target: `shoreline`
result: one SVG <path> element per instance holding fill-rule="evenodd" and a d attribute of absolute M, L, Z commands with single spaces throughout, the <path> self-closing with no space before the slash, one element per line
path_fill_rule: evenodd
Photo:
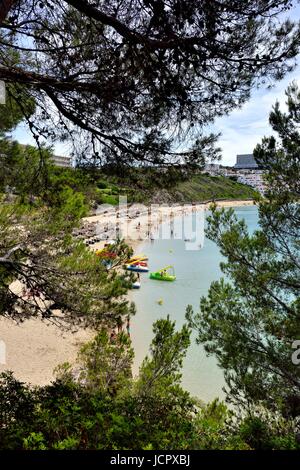
<path fill-rule="evenodd" d="M 37 319 L 31 319 L 19 324 L 6 317 L 0 319 L 0 339 L 5 343 L 6 351 L 6 364 L 0 363 L 0 373 L 11 369 L 18 380 L 36 385 L 47 385 L 55 378 L 53 371 L 60 364 L 67 362 L 74 363 L 81 346 L 88 341 L 95 335 L 95 331 L 87 329 L 80 330 L 76 332 L 64 331 L 51 323 Z M 200 203 L 202 204 L 186 205 L 161 206 L 156 213 L 156 217 L 151 218 L 150 226 L 147 212 L 131 219 L 119 217 L 119 223 L 125 222 L 127 230 L 125 241 L 135 252 L 147 239 L 147 232 L 153 230 L 155 225 L 159 224 L 167 217 L 176 216 L 194 211 L 207 210 L 212 202 Z M 216 201 L 217 207 L 236 207 L 253 205 L 254 201 L 250 200 L 234 201 Z M 89 222 L 112 223 L 116 218 L 111 214 L 102 214 L 85 218 L 83 220 Z M 104 248 L 105 240 L 93 245 L 93 250 Z M 126 297 L 130 300 L 130 290 Z M 140 222 L 140 229 L 136 228 Z"/>
<path fill-rule="evenodd" d="M 151 232 L 156 227 L 167 217 L 175 217 L 181 215 L 185 215 L 194 211 L 208 210 L 213 201 L 207 201 L 199 203 L 179 204 L 175 203 L 171 205 L 164 204 L 158 205 L 145 206 L 141 204 L 133 204 L 127 208 L 126 212 L 121 211 L 118 206 L 112 207 L 110 212 L 89 216 L 82 219 L 87 223 L 96 224 L 113 227 L 119 226 L 122 233 L 121 238 L 135 251 L 141 243 L 148 239 Z M 223 200 L 215 201 L 217 207 L 232 207 L 251 206 L 255 204 L 254 200 Z M 103 249 L 107 240 L 103 240 L 94 244 L 92 250 L 98 250 Z M 138 215 L 139 209 L 143 207 L 144 211 Z M 136 212 L 133 216 L 129 217 L 130 212 Z M 112 239 L 116 238 L 116 233 L 110 238 Z M 149 206 L 152 209 L 149 215 Z"/>

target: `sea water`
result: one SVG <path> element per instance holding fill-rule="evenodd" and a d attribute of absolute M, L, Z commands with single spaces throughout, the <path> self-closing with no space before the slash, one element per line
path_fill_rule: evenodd
<path fill-rule="evenodd" d="M 145 241 L 139 248 L 139 253 L 145 253 L 149 258 L 149 271 L 156 271 L 168 265 L 174 265 L 176 276 L 176 282 L 166 282 L 151 280 L 146 272 L 141 275 L 141 289 L 132 292 L 131 298 L 135 302 L 137 311 L 136 316 L 131 319 L 131 334 L 135 355 L 133 371 L 137 375 L 139 366 L 147 353 L 153 336 L 152 325 L 158 318 L 166 318 L 168 314 L 171 319 L 176 321 L 176 328 L 179 329 L 185 322 L 185 313 L 187 305 L 192 305 L 195 311 L 199 310 L 200 298 L 206 295 L 212 281 L 218 280 L 222 275 L 219 265 L 222 257 L 216 244 L 205 237 L 196 250 L 186 249 L 191 248 L 184 240 L 174 239 L 156 239 L 152 241 Z M 197 345 L 195 341 L 197 333 L 193 332 L 190 346 L 183 364 L 182 377 L 182 385 L 193 395 L 205 401 L 209 401 L 217 397 L 224 398 L 224 393 L 222 389 L 225 385 L 222 369 L 218 367 L 216 358 L 213 356 L 207 357 L 202 345 Z M 256 206 L 243 206 L 234 208 L 236 214 L 239 219 L 244 219 L 251 234 L 258 226 L 258 211 Z M 201 218 L 205 220 L 209 212 L 205 211 L 204 216 L 199 212 L 189 214 L 193 226 L 197 227 L 197 218 L 199 218 L 198 226 L 201 227 Z M 179 236 L 181 218 L 176 217 L 172 228 L 174 237 Z M 170 222 L 164 222 L 159 228 L 160 232 L 164 225 Z"/>

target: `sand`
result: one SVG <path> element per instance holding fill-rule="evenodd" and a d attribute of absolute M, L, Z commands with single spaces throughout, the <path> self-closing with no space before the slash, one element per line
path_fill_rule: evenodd
<path fill-rule="evenodd" d="M 60 364 L 64 362 L 74 363 L 80 346 L 90 339 L 96 333 L 90 330 L 82 330 L 75 333 L 62 331 L 54 325 L 37 319 L 28 320 L 19 325 L 7 318 L 0 318 L 0 372 L 7 370 L 12 370 L 18 379 L 36 385 L 44 385 L 50 383 L 54 378 L 53 370 Z M 147 210 L 138 217 L 128 220 L 125 215 L 118 218 L 120 226 L 123 222 L 126 230 L 125 239 L 136 251 L 140 244 L 155 225 L 160 223 L 164 218 L 172 215 L 176 216 L 193 210 L 206 210 L 210 204 L 198 204 L 191 206 L 176 206 L 170 207 L 162 206 L 153 212 L 150 225 L 148 226 L 148 215 Z M 85 218 L 88 222 L 111 223 L 116 222 L 116 214 L 112 212 Z M 217 206 L 228 207 L 252 205 L 253 201 L 220 201 Z M 99 242 L 91 248 L 98 249 L 104 247 L 104 242 Z"/>
<path fill-rule="evenodd" d="M 120 211 L 117 205 L 115 209 L 110 209 L 107 213 L 103 213 L 88 217 L 82 219 L 86 222 L 99 224 L 99 227 L 106 225 L 113 226 L 119 225 L 122 236 L 126 243 L 136 250 L 139 244 L 151 236 L 151 230 L 158 225 L 164 220 L 173 216 L 174 217 L 194 211 L 206 210 L 210 208 L 211 203 L 200 204 L 187 204 L 181 205 L 177 204 L 172 206 L 168 205 L 152 205 L 150 214 L 145 206 L 136 205 L 126 211 Z M 217 201 L 217 207 L 228 207 L 247 206 L 255 204 L 252 200 L 240 201 Z M 103 248 L 107 241 L 102 241 L 95 244 L 90 248 L 96 251 Z M 116 231 L 111 238 L 116 238 Z M 139 209 L 140 215 L 135 215 Z M 128 217 L 130 214 L 132 218 Z M 120 213 L 119 217 L 116 216 Z"/>
<path fill-rule="evenodd" d="M 34 319 L 28 320 L 19 325 L 9 319 L 3 318 L 0 321 L 0 338 L 6 345 L 5 363 L 0 365 L 0 372 L 7 370 L 11 370 L 19 380 L 36 385 L 42 385 L 50 383 L 54 377 L 53 370 L 60 364 L 64 362 L 74 363 L 78 352 L 79 348 L 93 336 L 92 332 L 85 329 L 75 333 L 62 333 L 59 328 L 51 324 L 43 322 L 38 319 Z"/>

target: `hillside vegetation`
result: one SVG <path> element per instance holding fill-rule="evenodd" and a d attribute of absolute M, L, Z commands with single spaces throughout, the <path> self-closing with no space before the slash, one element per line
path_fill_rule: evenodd
<path fill-rule="evenodd" d="M 142 190 L 137 184 L 134 190 L 133 186 L 119 180 L 113 184 L 108 179 L 105 184 L 105 188 L 98 188 L 97 191 L 99 198 L 103 203 L 117 204 L 119 194 L 127 195 L 129 202 L 138 202 L 147 204 L 152 203 L 173 203 L 171 202 L 181 203 L 202 202 L 214 200 L 244 200 L 253 199 L 257 193 L 249 186 L 237 182 L 229 178 L 221 176 L 210 176 L 207 174 L 199 174 L 182 181 L 177 181 L 174 183 L 158 181 L 151 178 L 143 178 L 143 180 L 148 182 Z M 103 179 L 100 184 L 103 185 Z"/>
<path fill-rule="evenodd" d="M 118 205 L 120 196 L 126 196 L 129 203 L 137 202 L 145 204 L 156 203 L 186 203 L 225 199 L 232 200 L 240 200 L 251 199 L 255 197 L 255 192 L 251 187 L 238 183 L 232 179 L 221 176 L 211 176 L 207 174 L 197 173 L 184 176 L 173 169 L 164 172 L 154 168 L 135 168 L 117 175 L 113 172 L 97 169 L 90 170 L 86 168 L 62 168 L 54 166 L 51 162 L 49 150 L 43 149 L 44 169 L 42 173 L 38 171 L 40 163 L 40 155 L 36 148 L 29 146 L 22 146 L 15 142 L 7 142 L 3 151 L 3 163 L 7 170 L 0 175 L 0 192 L 6 192 L 8 187 L 13 194 L 22 195 L 29 193 L 31 197 L 41 198 L 48 204 L 54 203 L 62 190 L 70 190 L 83 196 L 87 207 L 94 208 L 100 204 Z M 30 184 L 34 178 L 35 185 Z"/>
<path fill-rule="evenodd" d="M 199 174 L 186 181 L 180 182 L 173 188 L 169 188 L 167 191 L 172 201 L 181 202 L 190 202 L 195 201 L 199 202 L 217 199 L 240 200 L 252 199 L 256 193 L 251 187 L 237 182 L 231 179 L 221 176 L 217 176 L 215 177 L 204 174 Z"/>

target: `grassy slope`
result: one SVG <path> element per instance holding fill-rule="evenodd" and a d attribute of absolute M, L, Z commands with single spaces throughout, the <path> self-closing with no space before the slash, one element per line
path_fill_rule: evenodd
<path fill-rule="evenodd" d="M 250 187 L 221 176 L 215 177 L 203 174 L 198 174 L 186 181 L 178 182 L 172 186 L 164 187 L 156 185 L 148 178 L 142 179 L 141 187 L 137 188 L 134 184 L 125 186 L 118 184 L 113 184 L 108 181 L 101 181 L 106 187 L 99 188 L 96 190 L 101 202 L 114 205 L 118 204 L 119 194 L 127 195 L 129 202 L 138 202 L 146 204 L 153 203 L 170 203 L 174 202 L 185 203 L 206 201 L 216 199 L 241 200 L 252 199 L 255 194 L 254 190 Z"/>
<path fill-rule="evenodd" d="M 190 180 L 178 183 L 174 188 L 166 190 L 174 202 L 190 202 L 194 201 L 197 202 L 215 199 L 242 200 L 252 199 L 256 192 L 250 187 L 236 182 L 228 178 L 220 176 L 221 177 L 213 177 L 203 174 L 193 176 Z M 163 191 L 163 192 L 166 197 L 166 191 Z"/>

